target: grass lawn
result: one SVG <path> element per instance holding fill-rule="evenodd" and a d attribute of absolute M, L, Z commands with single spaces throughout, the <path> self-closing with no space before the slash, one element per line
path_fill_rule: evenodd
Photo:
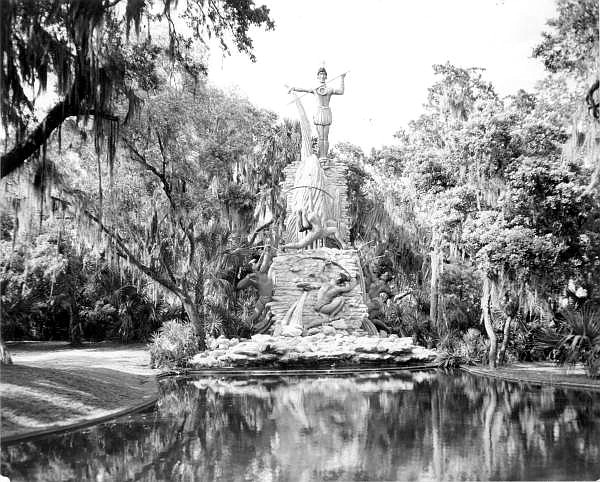
<path fill-rule="evenodd" d="M 148 368 L 149 356 L 143 345 L 97 344 L 87 344 L 80 348 L 73 348 L 63 342 L 29 342 L 25 343 L 9 343 L 8 347 L 13 359 L 13 366 L 3 366 L 0 376 L 1 432 L 3 437 L 72 424 L 104 416 L 153 399 L 157 396 L 157 385 L 155 376 L 159 371 Z"/>

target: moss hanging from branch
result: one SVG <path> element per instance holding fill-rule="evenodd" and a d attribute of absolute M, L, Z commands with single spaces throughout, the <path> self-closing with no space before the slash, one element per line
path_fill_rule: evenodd
<path fill-rule="evenodd" d="M 83 0 L 42 2 L 7 0 L 2 3 L 0 19 L 0 119 L 6 132 L 12 132 L 12 145 L 0 159 L 0 177 L 4 177 L 20 167 L 35 153 L 64 120 L 71 116 L 94 117 L 97 141 L 104 140 L 104 119 L 114 115 L 114 104 L 122 99 L 128 101 L 127 121 L 140 101 L 132 82 L 147 90 L 155 89 L 158 79 L 155 73 L 156 58 L 162 47 L 148 36 L 144 41 L 143 48 L 136 50 L 136 41 L 130 41 L 129 33 L 132 22 L 138 34 L 143 17 L 152 25 L 167 19 L 169 26 L 170 56 L 182 69 L 196 77 L 207 70 L 203 64 L 192 59 L 188 52 L 194 41 L 202 41 L 215 35 L 227 49 L 225 39 L 229 34 L 239 50 L 251 54 L 253 44 L 247 33 L 252 26 L 273 28 L 267 7 L 255 7 L 251 0 L 217 0 L 206 3 L 201 0 L 187 0 L 186 5 L 175 12 L 187 24 L 191 32 L 188 36 L 182 35 L 171 16 L 172 0 L 145 1 L 141 0 Z M 56 76 L 60 101 L 52 107 L 43 121 L 33 128 L 29 125 L 34 109 L 33 103 L 26 91 L 35 89 L 45 91 L 50 74 Z M 116 138 L 112 128 L 108 135 L 108 160 L 112 164 L 116 145 L 111 139 Z M 152 12 L 153 4 L 162 5 L 162 13 Z M 142 59 L 131 55 L 130 46 Z M 125 4 L 125 18 L 119 8 Z M 206 8 L 207 16 L 199 15 Z"/>

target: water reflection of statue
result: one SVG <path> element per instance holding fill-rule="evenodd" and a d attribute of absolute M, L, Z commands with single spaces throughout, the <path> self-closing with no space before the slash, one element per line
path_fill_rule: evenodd
<path fill-rule="evenodd" d="M 333 317 L 341 311 L 344 305 L 344 299 L 341 295 L 354 289 L 358 284 L 358 277 L 355 277 L 354 281 L 348 285 L 344 284 L 350 281 L 349 277 L 342 272 L 336 279 L 332 279 L 321 287 L 317 295 L 317 301 L 314 306 L 315 311 L 328 316 Z"/>
<path fill-rule="evenodd" d="M 313 118 L 314 123 L 316 127 L 318 135 L 318 145 L 319 143 L 318 154 L 319 158 L 326 158 L 328 154 L 329 143 L 328 138 L 329 128 L 332 122 L 331 110 L 329 106 L 330 100 L 332 95 L 340 95 L 344 94 L 344 84 L 345 74 L 341 75 L 340 89 L 336 89 L 328 86 L 326 82 L 327 78 L 327 72 L 323 66 L 318 71 L 317 76 L 320 82 L 319 86 L 313 89 L 296 87 L 291 87 L 290 92 L 295 91 L 300 92 L 313 93 L 317 99 L 317 110 Z"/>

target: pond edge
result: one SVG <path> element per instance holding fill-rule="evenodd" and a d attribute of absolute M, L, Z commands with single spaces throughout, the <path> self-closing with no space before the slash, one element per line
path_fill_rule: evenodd
<path fill-rule="evenodd" d="M 143 411 L 154 407 L 158 400 L 158 396 L 135 405 L 111 412 L 102 416 L 84 420 L 70 424 L 59 426 L 54 426 L 46 428 L 8 436 L 0 436 L 0 444 L 4 447 L 8 445 L 30 441 L 52 435 L 56 435 L 85 428 L 135 413 Z"/>
<path fill-rule="evenodd" d="M 473 375 L 489 377 L 506 381 L 520 383 L 524 383 L 539 386 L 554 386 L 569 389 L 593 391 L 594 392 L 600 392 L 600 384 L 590 384 L 575 382 L 571 382 L 556 380 L 550 380 L 543 378 L 539 378 L 535 376 L 529 377 L 521 377 L 505 374 L 500 372 L 492 371 L 486 368 L 461 365 L 459 369 Z"/>

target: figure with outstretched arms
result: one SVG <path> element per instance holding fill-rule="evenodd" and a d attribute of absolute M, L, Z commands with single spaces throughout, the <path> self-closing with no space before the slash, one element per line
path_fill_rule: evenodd
<path fill-rule="evenodd" d="M 290 87 L 289 92 L 303 92 L 315 94 L 317 101 L 317 110 L 313 118 L 318 134 L 318 154 L 319 158 L 326 158 L 328 154 L 329 143 L 328 140 L 329 128 L 332 122 L 332 117 L 331 110 L 329 106 L 332 95 L 340 95 L 344 94 L 344 83 L 346 72 L 340 76 L 340 88 L 333 88 L 327 84 L 327 72 L 323 66 L 318 71 L 317 75 L 320 85 L 315 88 Z"/>

